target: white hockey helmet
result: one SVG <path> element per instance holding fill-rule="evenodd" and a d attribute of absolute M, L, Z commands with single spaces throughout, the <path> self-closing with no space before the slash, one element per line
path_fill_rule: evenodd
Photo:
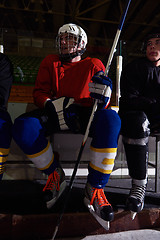
<path fill-rule="evenodd" d="M 57 43 L 57 48 L 58 46 L 59 53 L 62 59 L 68 61 L 66 60 L 72 59 L 77 56 L 80 55 L 81 55 L 85 52 L 87 43 L 88 41 L 87 36 L 84 30 L 79 26 L 75 24 L 71 23 L 67 24 L 66 24 L 59 28 L 58 35 L 56 39 Z M 69 50 L 67 54 L 62 54 L 61 49 L 60 37 L 65 33 L 67 33 L 71 35 L 71 34 L 75 37 L 76 37 L 77 48 L 76 52 L 73 53 L 69 53 Z"/>

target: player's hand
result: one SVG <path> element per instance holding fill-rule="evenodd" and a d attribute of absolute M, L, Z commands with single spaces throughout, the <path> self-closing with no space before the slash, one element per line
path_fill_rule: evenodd
<path fill-rule="evenodd" d="M 74 103 L 73 105 L 74 100 L 73 98 L 63 97 L 50 101 L 52 100 L 50 100 L 46 102 L 45 108 L 47 111 L 48 115 L 53 122 L 57 121 L 60 129 L 63 130 L 67 130 L 69 129 L 74 132 L 78 132 L 80 129 L 77 113 L 76 115 L 76 107 Z"/>
<path fill-rule="evenodd" d="M 98 100 L 98 102 L 101 106 L 101 107 L 105 108 L 109 105 L 112 91 L 112 82 L 110 78 L 105 76 L 103 71 L 101 71 L 97 73 L 92 77 L 92 82 L 89 83 L 89 87 L 90 95 L 91 97 Z"/>

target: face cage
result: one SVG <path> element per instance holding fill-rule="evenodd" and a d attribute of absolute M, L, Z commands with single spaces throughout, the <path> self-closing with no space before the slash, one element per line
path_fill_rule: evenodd
<path fill-rule="evenodd" d="M 69 33 L 67 33 L 68 35 L 67 43 L 69 44 L 64 44 L 62 47 L 61 40 L 61 36 L 64 34 L 59 34 L 56 39 L 57 46 L 56 44 L 56 46 L 59 52 L 60 58 L 64 61 L 69 61 L 76 57 L 76 56 L 80 56 L 85 52 L 86 48 L 85 49 L 81 40 L 81 36 L 77 36 L 73 34 Z M 66 46 L 68 50 L 68 53 L 63 53 L 63 46 L 65 50 Z M 73 52 L 70 51 L 73 50 Z M 80 48 L 82 49 L 77 49 Z M 74 50 L 75 48 L 75 52 Z"/>

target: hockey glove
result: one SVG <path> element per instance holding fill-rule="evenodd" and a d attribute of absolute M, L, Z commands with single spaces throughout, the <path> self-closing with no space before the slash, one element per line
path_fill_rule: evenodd
<path fill-rule="evenodd" d="M 92 77 L 92 81 L 94 82 L 90 82 L 89 85 L 90 96 L 93 98 L 98 100 L 98 103 L 99 107 L 103 108 L 107 108 L 108 104 L 109 106 L 112 90 L 112 82 L 110 78 L 103 75 L 104 74 L 103 71 L 101 71 L 97 73 Z"/>
<path fill-rule="evenodd" d="M 56 114 L 58 121 L 60 130 L 66 130 L 70 129 L 71 131 L 76 132 L 79 130 L 79 125 L 77 115 L 76 115 L 73 102 L 74 102 L 74 98 L 62 97 L 52 101 L 50 100 L 46 102 L 45 108 L 49 106 L 51 107 L 47 109 L 51 111 L 48 114 L 50 117 L 52 113 L 52 118 L 55 117 L 55 113 Z M 50 105 L 50 104 L 52 104 L 52 108 Z M 54 121 L 55 123 L 55 120 Z"/>
<path fill-rule="evenodd" d="M 46 115 L 48 118 L 47 124 L 47 128 L 51 129 L 49 131 L 48 133 L 47 131 L 47 135 L 48 135 L 58 130 L 60 130 L 59 122 L 57 112 L 56 114 L 56 110 L 54 106 L 55 105 L 53 105 L 51 100 L 48 100 L 45 104 L 44 110 Z M 43 119 L 42 122 L 44 121 Z"/>

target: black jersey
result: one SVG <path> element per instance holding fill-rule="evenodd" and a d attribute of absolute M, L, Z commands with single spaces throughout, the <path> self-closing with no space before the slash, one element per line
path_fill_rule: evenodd
<path fill-rule="evenodd" d="M 160 113 L 160 67 L 156 67 L 153 63 L 146 58 L 140 58 L 131 62 L 127 65 L 124 68 L 121 75 L 120 86 L 121 95 L 119 105 L 120 112 L 122 112 L 132 110 L 141 110 L 145 112 L 147 114 L 157 112 L 155 113 Z"/>
<path fill-rule="evenodd" d="M 0 53 L 0 108 L 6 109 L 6 107 L 10 93 L 11 88 L 13 80 L 13 70 L 12 65 L 8 57 L 4 54 Z"/>

